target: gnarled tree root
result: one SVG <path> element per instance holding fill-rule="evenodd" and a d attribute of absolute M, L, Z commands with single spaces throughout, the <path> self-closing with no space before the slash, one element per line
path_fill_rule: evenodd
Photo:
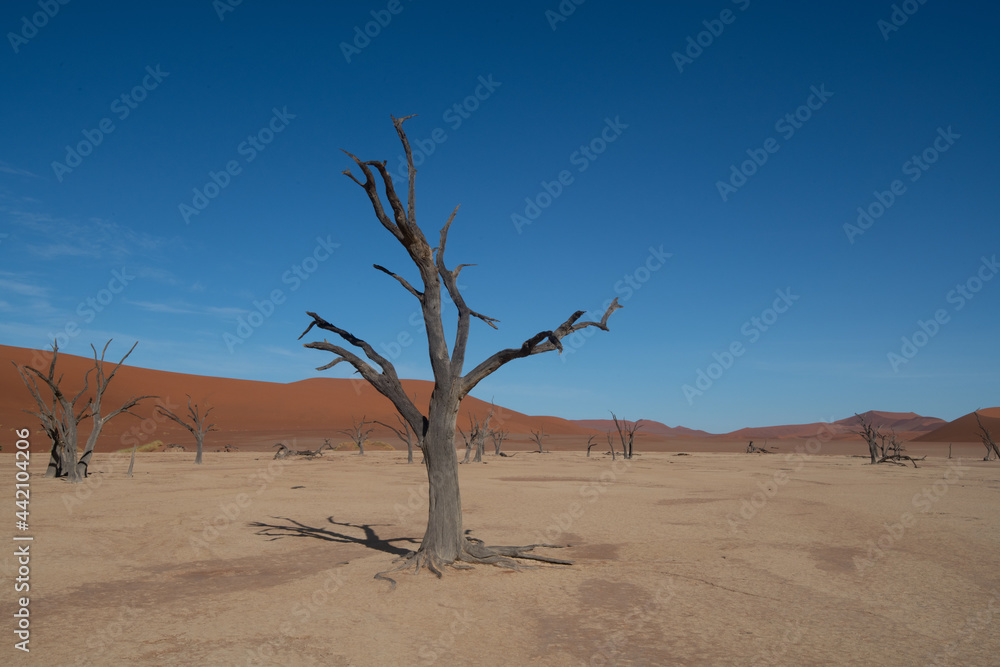
<path fill-rule="evenodd" d="M 446 562 L 423 550 L 411 552 L 394 562 L 400 563 L 392 568 L 374 575 L 374 579 L 388 581 L 391 585 L 390 590 L 394 590 L 397 582 L 387 575 L 413 567 L 415 575 L 424 566 L 441 579 L 444 565 L 457 569 L 471 569 L 471 564 L 487 564 L 516 570 L 537 567 L 520 563 L 513 559 L 520 559 L 566 565 L 572 565 L 574 561 L 530 553 L 535 547 L 556 548 L 564 548 L 571 545 L 534 544 L 523 546 L 487 546 L 481 540 L 474 538 L 465 538 L 462 550 L 456 561 Z"/>

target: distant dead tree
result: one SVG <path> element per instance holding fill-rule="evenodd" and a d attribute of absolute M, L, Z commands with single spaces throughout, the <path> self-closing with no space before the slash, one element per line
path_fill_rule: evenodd
<path fill-rule="evenodd" d="M 273 458 L 276 459 L 282 459 L 293 456 L 298 456 L 310 459 L 322 455 L 322 451 L 326 448 L 334 449 L 330 443 L 329 439 L 325 439 L 324 444 L 315 450 L 292 450 L 282 443 L 277 443 L 272 446 L 278 448 Z"/>
<path fill-rule="evenodd" d="M 399 423 L 400 429 L 380 421 L 373 422 L 388 428 L 394 432 L 398 438 L 406 443 L 407 447 L 407 463 L 413 463 L 413 444 L 414 434 L 408 422 L 397 414 L 396 417 Z M 418 442 L 419 447 L 423 452 L 423 446 Z"/>
<path fill-rule="evenodd" d="M 542 441 L 545 436 L 543 429 L 541 429 L 538 431 L 531 430 L 532 435 L 531 439 L 534 441 L 538 448 L 538 453 L 546 453 L 543 449 L 543 445 Z"/>
<path fill-rule="evenodd" d="M 596 446 L 597 443 L 593 442 L 596 437 L 597 436 L 593 435 L 588 438 L 587 447 L 587 452 L 586 456 L 590 458 L 590 454 L 592 447 Z"/>
<path fill-rule="evenodd" d="M 856 413 L 858 419 L 860 424 L 860 430 L 856 432 L 863 437 L 869 447 L 870 459 L 870 463 L 874 465 L 878 462 L 879 446 L 878 440 L 880 436 L 879 427 L 875 427 L 870 419 Z"/>
<path fill-rule="evenodd" d="M 434 385 L 426 416 L 407 396 L 393 364 L 366 341 L 308 311 L 311 321 L 300 339 L 315 327 L 333 333 L 355 349 L 350 349 L 325 340 L 306 343 L 306 347 L 334 353 L 334 359 L 319 370 L 325 370 L 345 361 L 380 393 L 391 401 L 424 445 L 429 487 L 427 528 L 417 551 L 405 557 L 396 569 L 425 566 L 438 575 L 443 565 L 454 565 L 456 561 L 518 567 L 512 557 L 563 563 L 569 562 L 528 553 L 538 545 L 519 547 L 488 546 L 467 536 L 463 525 L 455 444 L 456 422 L 462 399 L 482 381 L 510 361 L 552 351 L 563 351 L 562 338 L 591 326 L 606 331 L 609 317 L 620 306 L 615 298 L 607 303 L 601 321 L 580 321 L 586 311 L 578 311 L 553 329 L 540 331 L 516 347 L 499 350 L 465 373 L 464 368 L 471 319 L 475 317 L 495 329 L 497 320 L 470 309 L 457 285 L 460 273 L 467 263 L 448 270 L 445 259 L 448 232 L 457 212 L 457 206 L 442 227 L 437 242 L 430 244 L 416 221 L 415 200 L 416 167 L 403 124 L 409 117 L 391 118 L 408 160 L 408 189 L 401 200 L 384 161 L 364 161 L 347 152 L 364 177 L 359 179 L 348 169 L 343 174 L 363 188 L 381 225 L 401 244 L 419 274 L 420 282 L 416 288 L 409 280 L 381 266 L 374 267 L 397 281 L 419 304 L 426 334 Z M 444 291 L 456 308 L 454 339 L 449 342 L 441 309 Z M 388 205 L 383 205 L 379 179 Z M 389 571 L 376 575 L 384 579 Z"/>
<path fill-rule="evenodd" d="M 114 417 L 122 413 L 135 414 L 130 411 L 141 401 L 154 396 L 132 397 L 119 407 L 102 416 L 102 398 L 118 369 L 136 347 L 136 342 L 108 375 L 104 371 L 104 357 L 111 340 L 104 347 L 99 359 L 95 347 L 91 345 L 94 355 L 94 368 L 88 370 L 84 376 L 84 387 L 70 399 L 61 389 L 63 375 L 56 377 L 55 371 L 58 355 L 58 343 L 54 340 L 52 357 L 47 371 L 43 372 L 33 367 L 13 364 L 38 406 L 38 411 L 24 411 L 39 418 L 46 433 L 52 442 L 46 477 L 66 477 L 70 483 L 80 483 L 88 474 L 88 467 L 97 441 L 104 426 Z M 87 418 L 92 419 L 92 430 L 86 442 L 82 456 L 77 461 L 78 425 Z M 77 404 L 89 390 L 91 372 L 96 377 L 94 392 L 84 407 L 78 409 Z"/>
<path fill-rule="evenodd" d="M 219 430 L 214 425 L 206 423 L 208 416 L 214 408 L 210 407 L 202 414 L 201 409 L 197 403 L 193 404 L 191 396 L 187 395 L 187 404 L 188 412 L 186 418 L 178 415 L 169 409 L 161 405 L 156 406 L 159 413 L 188 430 L 196 438 L 196 453 L 195 464 L 202 464 L 202 458 L 204 437 L 207 432 Z"/>
<path fill-rule="evenodd" d="M 882 431 L 882 426 L 874 427 L 871 419 L 856 413 L 861 428 L 857 433 L 863 437 L 868 445 L 872 464 L 885 463 L 892 463 L 905 466 L 904 460 L 910 461 L 914 467 L 918 467 L 916 461 L 925 459 L 926 457 L 915 459 L 907 455 L 901 454 L 904 449 L 893 430 L 888 435 Z"/>
<path fill-rule="evenodd" d="M 501 450 L 503 442 L 509 437 L 509 431 L 499 428 L 495 429 L 492 429 L 489 434 L 494 446 L 494 455 L 506 456 Z"/>
<path fill-rule="evenodd" d="M 364 455 L 364 443 L 371 432 L 374 431 L 374 427 L 366 428 L 369 424 L 375 424 L 376 422 L 366 420 L 364 415 L 359 422 L 352 414 L 352 426 L 348 429 L 344 429 L 339 432 L 349 436 L 359 450 L 358 455 Z"/>
<path fill-rule="evenodd" d="M 635 434 L 641 427 L 641 420 L 634 422 L 629 422 L 625 420 L 619 420 L 613 412 L 611 412 L 615 426 L 622 444 L 624 458 L 629 459 L 633 458 L 633 447 Z"/>
<path fill-rule="evenodd" d="M 994 458 L 1000 459 L 1000 449 L 994 440 L 989 429 L 983 424 L 977 409 L 974 413 L 979 429 L 979 436 L 987 451 L 984 461 L 988 461 Z"/>
<path fill-rule="evenodd" d="M 471 462 L 482 462 L 482 457 L 484 450 L 485 440 L 490 431 L 490 422 L 492 418 L 494 410 L 491 404 L 491 408 L 484 421 L 481 420 L 470 412 L 469 416 L 470 424 L 470 433 L 467 435 L 460 429 L 461 434 L 466 443 L 466 450 L 465 457 L 462 463 L 469 463 L 469 457 L 473 447 L 475 448 L 475 455 Z"/>
<path fill-rule="evenodd" d="M 757 453 L 766 454 L 773 453 L 766 448 L 766 441 L 764 446 L 760 446 L 754 445 L 753 441 L 750 441 L 746 449 L 746 453 Z"/>
<path fill-rule="evenodd" d="M 616 452 L 614 446 L 614 441 L 612 435 L 609 430 L 606 434 L 607 444 L 609 445 L 609 449 L 614 462 L 616 459 Z"/>

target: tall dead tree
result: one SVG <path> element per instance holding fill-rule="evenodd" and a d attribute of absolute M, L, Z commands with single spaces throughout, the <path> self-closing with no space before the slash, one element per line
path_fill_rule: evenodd
<path fill-rule="evenodd" d="M 77 426 L 87 415 L 86 407 L 77 409 L 76 405 L 88 388 L 90 371 L 85 374 L 83 388 L 71 398 L 64 393 L 61 387 L 63 379 L 61 375 L 57 378 L 55 372 L 58 355 L 58 345 L 56 340 L 53 345 L 52 357 L 48 368 L 45 373 L 31 366 L 22 366 L 13 362 L 17 371 L 34 399 L 38 407 L 37 411 L 24 410 L 29 414 L 36 416 L 41 422 L 43 429 L 51 440 L 50 457 L 45 477 L 67 477 L 69 482 L 76 483 L 82 481 L 78 473 L 77 460 Z M 38 384 L 36 377 L 43 385 Z"/>
<path fill-rule="evenodd" d="M 405 203 L 399 198 L 384 161 L 364 161 L 345 151 L 364 175 L 362 181 L 348 169 L 343 173 L 364 190 L 381 225 L 401 244 L 421 278 L 417 288 L 405 278 L 381 266 L 373 267 L 397 281 L 420 305 L 435 384 L 425 416 L 406 395 L 392 362 L 378 353 L 372 345 L 310 311 L 306 313 L 312 320 L 300 338 L 316 327 L 334 334 L 361 353 L 325 340 L 306 343 L 305 347 L 332 352 L 336 358 L 319 369 L 323 370 L 345 361 L 378 391 L 389 399 L 423 441 L 429 485 L 429 513 L 427 527 L 418 551 L 406 557 L 396 569 L 424 565 L 440 576 L 440 568 L 458 561 L 516 566 L 513 557 L 564 563 L 568 562 L 530 553 L 536 545 L 521 547 L 490 547 L 464 534 L 454 436 L 460 402 L 477 384 L 511 360 L 562 349 L 561 338 L 591 326 L 607 331 L 608 318 L 620 306 L 616 299 L 610 302 L 600 322 L 579 321 L 586 311 L 577 311 L 555 329 L 539 331 L 517 347 L 499 350 L 467 372 L 463 372 L 471 319 L 476 317 L 495 329 L 497 320 L 470 309 L 459 289 L 457 280 L 464 264 L 449 270 L 445 262 L 447 235 L 459 207 L 455 208 L 442 227 L 436 245 L 431 245 L 417 224 L 415 208 L 415 169 L 412 152 L 402 124 L 407 118 L 391 118 L 407 157 L 408 183 Z M 442 315 L 442 291 L 446 292 L 457 311 L 454 339 L 449 347 Z M 386 210 L 379 192 L 380 179 L 390 211 Z"/>
<path fill-rule="evenodd" d="M 879 427 L 874 427 L 871 418 L 856 414 L 860 424 L 860 430 L 856 432 L 862 436 L 868 445 L 870 454 L 870 460 L 871 464 L 876 464 L 878 460 L 878 439 L 880 435 Z"/>
<path fill-rule="evenodd" d="M 195 464 L 202 464 L 202 458 L 204 437 L 207 432 L 219 430 L 212 424 L 205 424 L 208 416 L 214 408 L 210 407 L 202 414 L 198 404 L 192 404 L 192 397 L 188 394 L 188 407 L 187 419 L 183 418 L 164 406 L 158 405 L 157 410 L 163 415 L 187 429 L 195 437 L 197 446 Z"/>
<path fill-rule="evenodd" d="M 977 409 L 974 413 L 979 429 L 979 436 L 987 451 L 984 461 L 988 461 L 995 457 L 1000 459 L 1000 449 L 994 440 L 989 429 L 982 422 Z"/>
<path fill-rule="evenodd" d="M 366 420 L 364 415 L 359 422 L 352 414 L 352 426 L 348 429 L 344 429 L 339 432 L 349 436 L 359 450 L 358 455 L 364 455 L 364 443 L 367 439 L 369 434 L 374 431 L 374 427 L 366 428 L 369 424 L 375 424 L 376 422 Z"/>
<path fill-rule="evenodd" d="M 400 425 L 398 429 L 395 427 L 380 421 L 373 422 L 388 428 L 394 432 L 398 438 L 406 443 L 407 447 L 407 463 L 413 463 L 413 441 L 414 435 L 409 423 L 397 414 L 396 417 Z M 418 445 L 423 451 L 423 445 L 418 443 Z"/>
<path fill-rule="evenodd" d="M 641 427 L 641 420 L 634 422 L 629 422 L 625 420 L 619 420 L 612 411 L 612 417 L 622 445 L 623 453 L 623 458 L 630 459 L 633 457 L 633 450 L 635 434 Z"/>
<path fill-rule="evenodd" d="M 118 369 L 136 347 L 136 342 L 107 376 L 104 371 L 104 354 L 112 341 L 108 340 L 99 360 L 93 346 L 95 366 L 85 373 L 83 387 L 71 398 L 64 393 L 61 387 L 63 375 L 56 377 L 56 366 L 58 358 L 58 343 L 54 341 L 51 361 L 45 373 L 33 367 L 14 364 L 22 380 L 35 400 L 38 407 L 37 411 L 25 411 L 39 418 L 45 431 L 52 441 L 46 477 L 66 477 L 70 483 L 79 483 L 87 476 L 89 463 L 96 443 L 105 424 L 120 413 L 134 414 L 130 410 L 143 400 L 152 396 L 131 397 L 120 407 L 105 415 L 101 414 L 103 396 Z M 85 445 L 83 455 L 78 459 L 78 425 L 87 418 L 93 419 L 93 426 Z M 77 404 L 90 391 L 90 377 L 96 370 L 96 386 L 92 395 L 83 407 L 78 408 Z"/>

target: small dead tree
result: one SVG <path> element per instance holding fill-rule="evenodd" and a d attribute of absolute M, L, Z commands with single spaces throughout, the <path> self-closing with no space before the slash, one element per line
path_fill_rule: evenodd
<path fill-rule="evenodd" d="M 186 420 L 161 404 L 156 407 L 159 413 L 177 423 L 189 431 L 196 438 L 196 453 L 195 464 L 202 464 L 202 458 L 204 437 L 207 432 L 219 430 L 214 425 L 206 423 L 208 416 L 214 408 L 210 407 L 202 414 L 198 404 L 192 404 L 191 396 L 187 395 L 188 400 L 187 405 L 188 411 Z"/>
<path fill-rule="evenodd" d="M 977 409 L 974 413 L 979 430 L 978 434 L 982 442 L 986 449 L 986 455 L 983 461 L 989 461 L 993 458 L 1000 459 L 1000 449 L 994 440 L 989 429 L 983 424 Z"/>
<path fill-rule="evenodd" d="M 543 444 L 542 442 L 545 435 L 542 428 L 538 431 L 531 430 L 532 435 L 532 439 L 536 444 L 538 448 L 538 453 L 545 453 L 543 449 Z"/>
<path fill-rule="evenodd" d="M 345 361 L 381 394 L 390 400 L 424 444 L 428 483 L 428 524 L 418 550 L 402 559 L 400 566 L 377 575 L 384 580 L 387 573 L 410 566 L 425 566 L 440 576 L 442 566 L 458 562 L 491 564 L 517 568 L 515 557 L 569 564 L 565 561 L 531 553 L 536 546 L 489 546 L 467 535 L 463 525 L 455 442 L 456 422 L 461 402 L 481 381 L 512 360 L 563 349 L 562 338 L 591 326 L 607 331 L 609 318 L 620 306 L 615 298 L 607 303 L 601 321 L 580 321 L 586 311 L 578 311 L 553 329 L 542 330 L 515 347 L 499 350 L 466 372 L 464 368 L 471 321 L 475 317 L 496 330 L 497 320 L 469 308 L 457 282 L 464 264 L 448 269 L 445 257 L 449 230 L 459 209 L 455 208 L 441 229 L 437 243 L 430 244 L 415 219 L 415 180 L 417 172 L 410 144 L 402 125 L 409 117 L 391 118 L 406 155 L 408 174 L 407 193 L 401 198 L 384 161 L 364 161 L 345 151 L 360 170 L 362 179 L 347 170 L 343 173 L 364 190 L 382 227 L 402 246 L 419 274 L 420 282 L 415 287 L 409 280 L 379 265 L 374 267 L 399 283 L 419 304 L 426 334 L 430 361 L 435 387 L 425 414 L 407 397 L 394 365 L 368 342 L 308 311 L 311 320 L 300 339 L 315 327 L 331 332 L 355 349 L 351 350 L 325 340 L 306 343 L 306 347 L 334 353 L 334 360 L 318 369 L 325 370 Z M 445 293 L 456 308 L 454 340 L 448 341 L 441 304 Z M 389 205 L 383 204 L 380 184 Z"/>
<path fill-rule="evenodd" d="M 641 420 L 634 422 L 629 422 L 625 420 L 619 420 L 612 411 L 612 417 L 622 445 L 624 459 L 631 459 L 633 456 L 633 449 L 635 434 L 641 427 Z"/>
<path fill-rule="evenodd" d="M 494 446 L 494 455 L 505 456 L 501 451 L 503 442 L 509 437 L 509 431 L 497 428 L 499 429 L 492 429 L 489 434 Z"/>
<path fill-rule="evenodd" d="M 593 441 L 597 436 L 593 435 L 588 438 L 587 447 L 587 451 L 586 456 L 590 458 L 591 449 L 598 444 Z"/>
<path fill-rule="evenodd" d="M 387 428 L 394 432 L 397 437 L 406 443 L 407 447 L 407 463 L 413 463 L 413 443 L 414 435 L 409 423 L 397 414 L 396 418 L 400 425 L 400 429 L 380 421 L 374 422 Z M 418 445 L 423 451 L 423 446 L 418 441 Z"/>
<path fill-rule="evenodd" d="M 375 430 L 373 426 L 367 429 L 366 427 L 377 422 L 366 420 L 364 415 L 359 422 L 352 414 L 352 424 L 351 428 L 338 431 L 350 437 L 359 450 L 358 455 L 364 455 L 364 443 L 367 439 L 369 434 Z"/>
<path fill-rule="evenodd" d="M 469 417 L 470 423 L 470 431 L 467 436 L 460 428 L 460 432 L 466 444 L 466 452 L 462 464 L 469 463 L 469 459 L 473 446 L 475 449 L 475 455 L 471 462 L 482 462 L 482 457 L 484 450 L 485 440 L 490 431 L 490 424 L 493 414 L 493 405 L 483 422 L 474 415 L 470 413 Z"/>
<path fill-rule="evenodd" d="M 614 462 L 616 459 L 616 452 L 614 446 L 614 441 L 612 435 L 609 430 L 606 434 L 607 444 L 609 445 L 609 449 Z"/>

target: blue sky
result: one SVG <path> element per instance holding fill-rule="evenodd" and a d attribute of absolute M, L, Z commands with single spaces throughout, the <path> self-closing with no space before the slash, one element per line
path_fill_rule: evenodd
<path fill-rule="evenodd" d="M 597 313 L 615 295 L 626 306 L 611 319 L 611 331 L 568 341 L 568 351 L 513 362 L 479 385 L 474 395 L 526 413 L 597 419 L 615 413 L 718 432 L 749 426 L 837 419 L 868 409 L 912 411 L 948 419 L 1000 402 L 998 231 L 997 10 L 936 1 L 797 3 L 750 0 L 672 3 L 464 2 L 277 3 L 260 0 L 153 3 L 6 1 L 0 10 L 3 141 L 0 146 L 0 343 L 44 349 L 57 334 L 63 351 L 82 355 L 111 337 L 118 355 L 138 339 L 134 365 L 179 372 L 281 382 L 314 377 L 330 355 L 300 347 L 309 309 L 382 349 L 404 377 L 431 378 L 415 301 L 373 263 L 416 279 L 403 250 L 376 221 L 363 191 L 340 173 L 352 165 L 341 149 L 397 167 L 401 150 L 389 117 L 416 114 L 405 126 L 418 154 L 417 219 L 431 239 L 457 203 L 462 205 L 448 240 L 449 263 L 477 263 L 461 275 L 469 306 L 501 320 L 499 332 L 474 321 L 467 365 L 561 323 L 577 308 Z M 323 374 L 350 376 L 346 363 Z"/>

